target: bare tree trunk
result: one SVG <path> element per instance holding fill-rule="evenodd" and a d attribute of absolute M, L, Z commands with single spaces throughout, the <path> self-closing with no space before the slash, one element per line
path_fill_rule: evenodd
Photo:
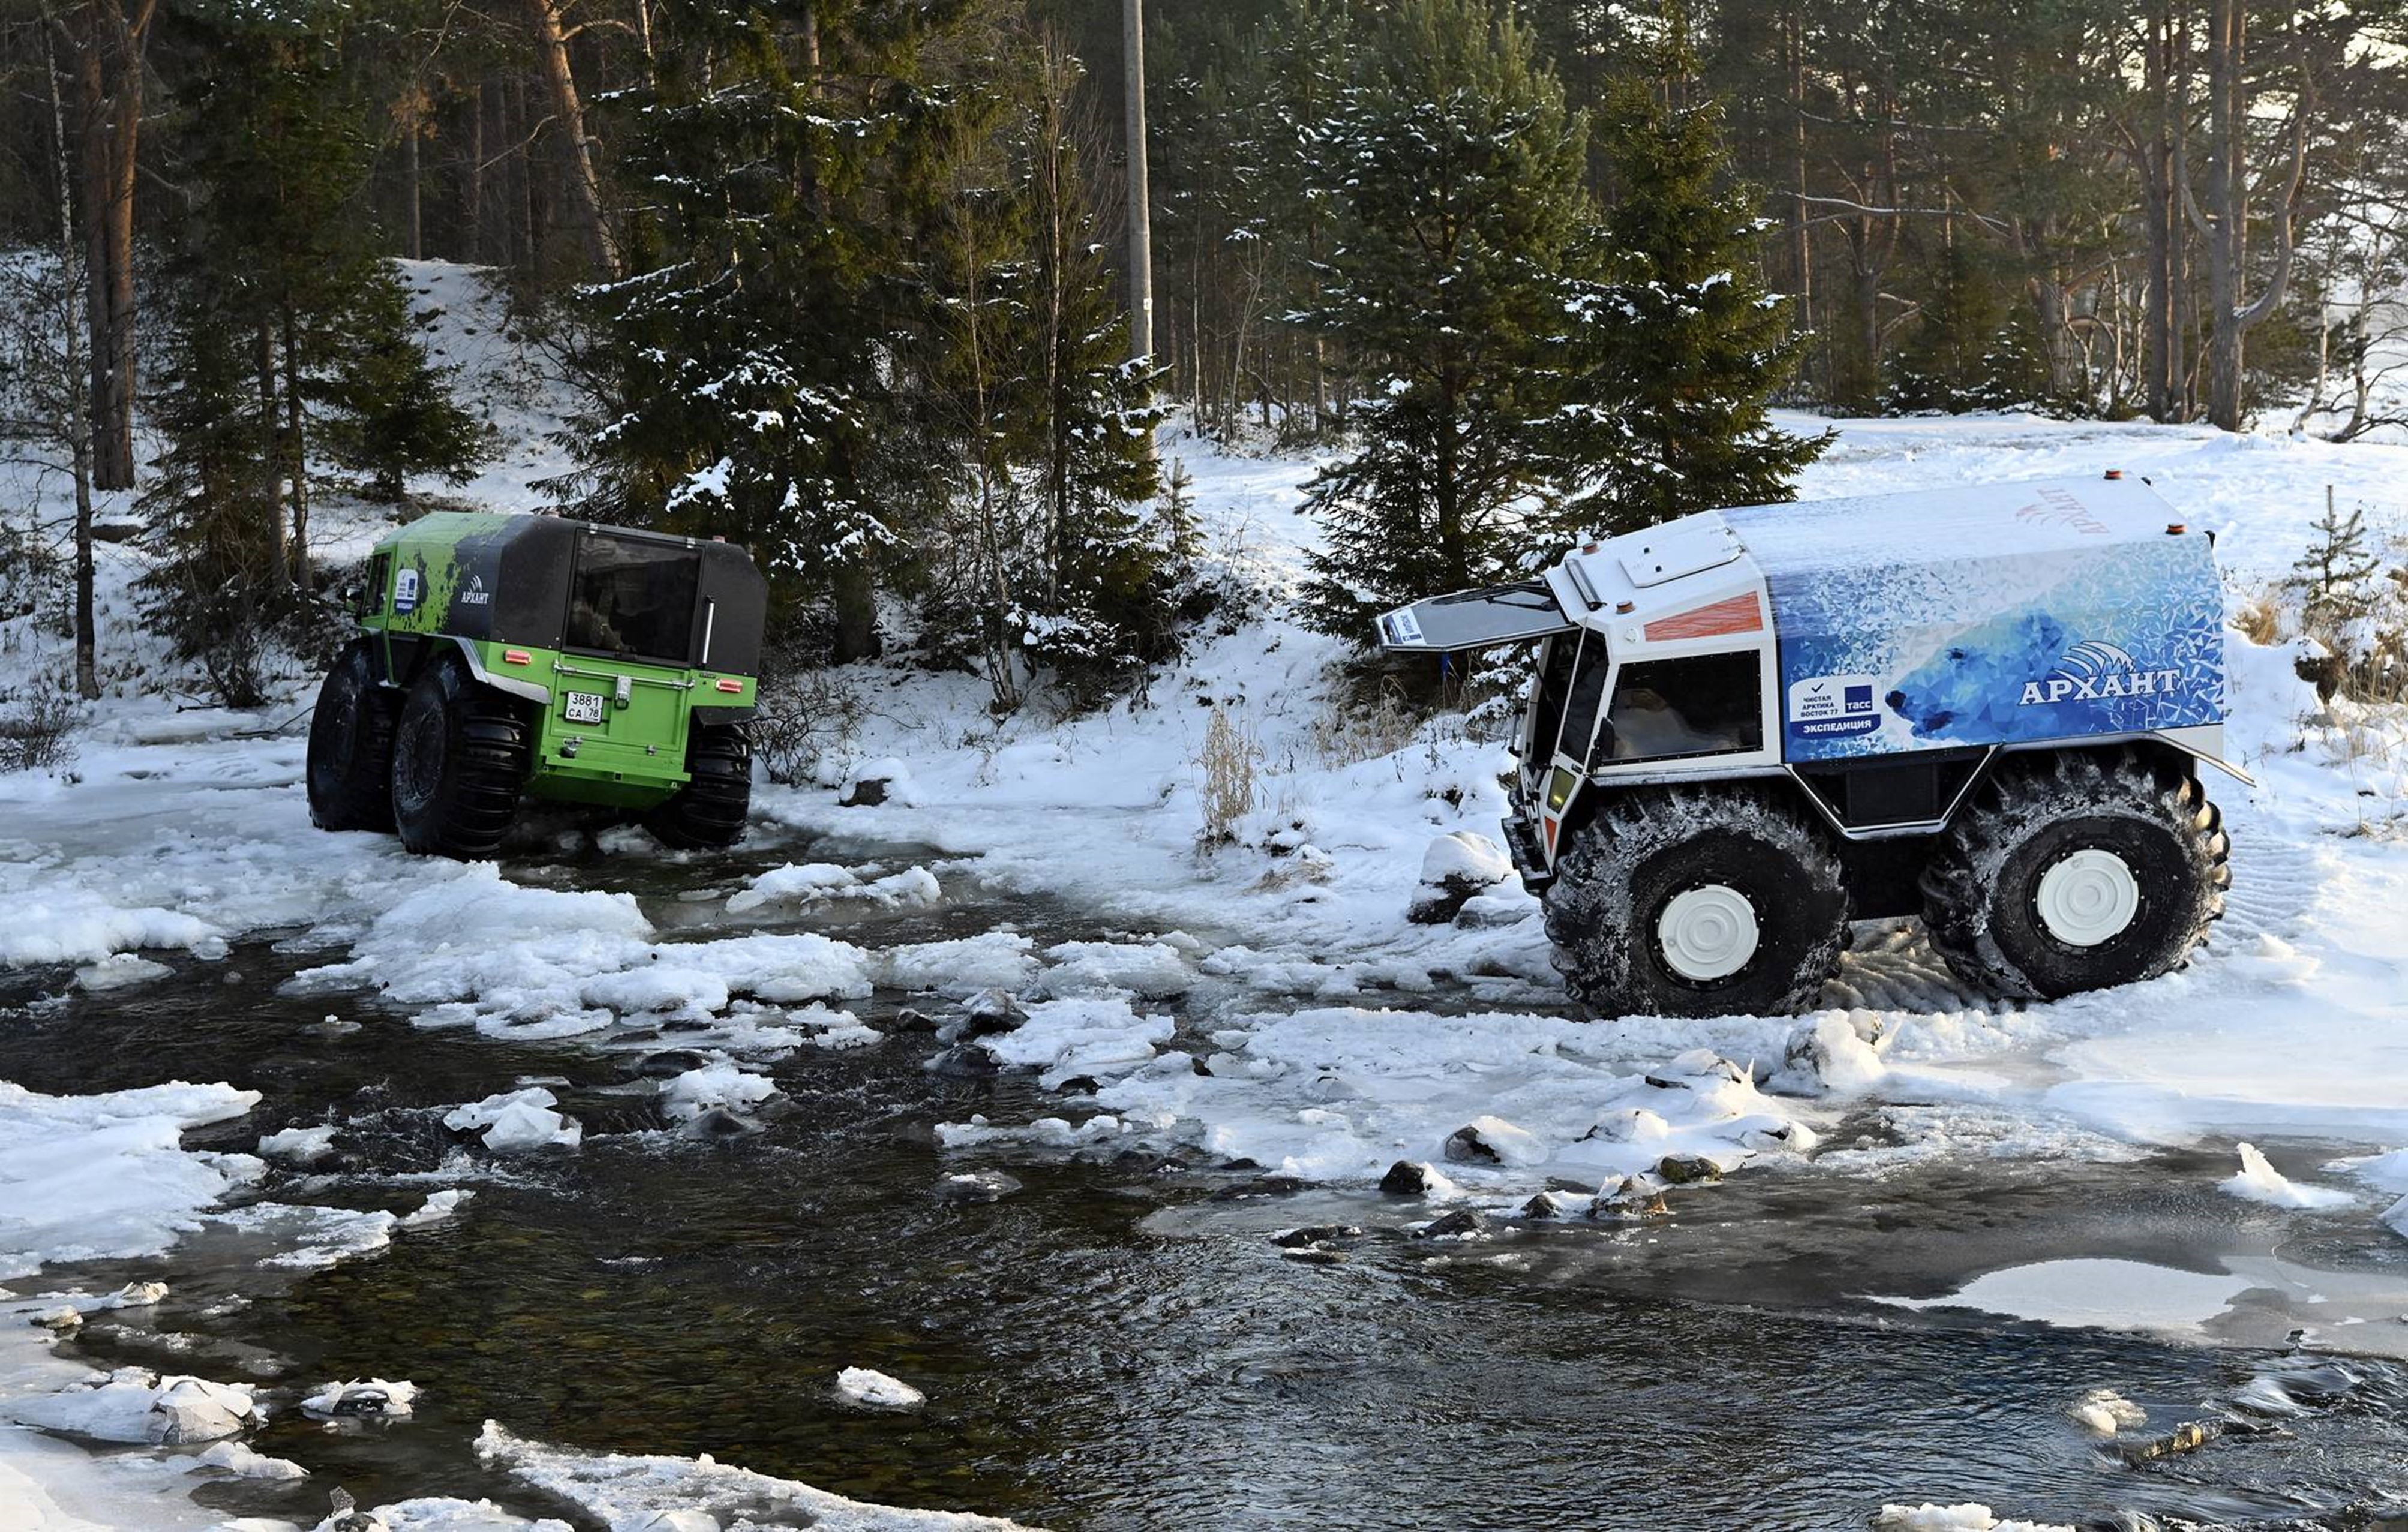
<path fill-rule="evenodd" d="M 2312 82 L 2303 72 L 2292 129 L 2292 164 L 2277 206 L 2268 214 L 2277 243 L 2274 265 L 2263 293 L 2244 307 L 2241 294 L 2246 277 L 2246 232 L 2250 197 L 2247 172 L 2246 7 L 2243 0 L 2214 0 L 2208 50 L 2211 139 L 2204 207 L 2185 184 L 2186 208 L 2207 248 L 2211 321 L 2209 343 L 2209 420 L 2228 432 L 2242 429 L 2245 405 L 2245 334 L 2271 315 L 2284 299 L 2293 261 L 2297 196 L 2303 175 L 2307 127 L 2313 106 Z"/>
<path fill-rule="evenodd" d="M 564 30 L 559 0 L 525 0 L 536 33 L 538 53 L 552 100 L 552 110 L 568 144 L 572 200 L 595 268 L 614 279 L 621 274 L 621 258 L 605 216 L 600 182 L 567 50 L 568 34 Z"/>
<path fill-rule="evenodd" d="M 471 89 L 466 110 L 466 146 L 462 185 L 463 259 L 471 265 L 487 262 L 483 234 L 485 208 L 484 126 L 486 92 L 481 77 Z"/>
<path fill-rule="evenodd" d="M 278 376 L 273 330 L 265 317 L 259 322 L 255 333 L 253 365 L 256 379 L 262 443 L 280 442 L 282 433 L 278 419 Z M 273 521 L 271 531 L 279 580 L 290 583 L 290 543 L 286 502 L 281 494 L 269 494 Z M 276 475 L 271 472 L 265 475 L 270 490 L 274 489 Z"/>
<path fill-rule="evenodd" d="M 306 438 L 296 317 L 289 305 L 282 313 L 282 351 L 284 403 L 286 418 L 286 450 L 292 508 L 290 568 L 292 581 L 302 596 L 309 595 L 312 582 L 308 540 L 308 500 L 306 464 Z"/>
<path fill-rule="evenodd" d="M 417 108 L 412 105 L 403 127 L 403 167 L 405 200 L 405 250 L 408 260 L 417 261 L 423 258 L 421 160 L 420 139 L 422 125 Z"/>
<path fill-rule="evenodd" d="M 45 57 L 44 75 L 49 93 L 53 139 L 61 307 L 55 317 L 64 344 L 64 386 L 59 392 L 66 411 L 66 436 L 75 502 L 75 672 L 78 696 L 87 701 L 98 698 L 93 522 L 93 460 L 89 392 L 86 386 L 85 319 L 77 313 L 77 288 L 89 288 L 93 275 L 88 267 L 78 269 L 75 235 L 77 213 L 67 118 L 60 87 L 57 55 Z M 46 2 L 42 13 L 46 24 L 56 21 Z"/>
<path fill-rule="evenodd" d="M 1129 302 L 1132 357 L 1138 359 L 1151 358 L 1154 350 L 1153 332 L 1154 294 L 1151 256 L 1149 180 L 1142 28 L 1142 0 L 1124 0 L 1124 39 L 1125 143 L 1128 209 Z"/>
<path fill-rule="evenodd" d="M 53 28 L 79 56 L 78 88 L 84 187 L 83 209 L 87 265 L 87 325 L 90 338 L 92 451 L 94 487 L 109 491 L 134 488 L 133 409 L 136 365 L 132 219 L 147 40 L 157 0 L 139 0 L 129 16 L 119 0 L 86 0 L 81 36 L 54 17 Z"/>

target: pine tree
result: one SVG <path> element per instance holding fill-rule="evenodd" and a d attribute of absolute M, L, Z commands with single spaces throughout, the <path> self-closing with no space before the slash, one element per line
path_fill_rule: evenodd
<path fill-rule="evenodd" d="M 370 496 L 389 504 L 402 500 L 410 475 L 433 475 L 455 483 L 466 480 L 490 454 L 489 432 L 452 399 L 448 370 L 435 366 L 413 335 L 406 290 L 388 267 L 374 267 L 346 318 L 337 374 L 326 392 L 335 412 L 327 431 L 329 448 L 339 463 L 370 475 Z"/>
<path fill-rule="evenodd" d="M 1331 631 L 1361 637 L 1371 612 L 1403 600 L 1490 579 L 1504 569 L 1541 465 L 1536 450 L 1550 406 L 1532 369 L 1540 343 L 1559 325 L 1558 269 L 1588 210 L 1580 186 L 1586 130 L 1532 52 L 1528 31 L 1482 0 L 1409 0 L 1366 38 L 1359 67 L 1328 122 L 1313 130 L 1312 153 L 1340 179 L 1331 190 L 1343 211 L 1312 321 L 1365 369 L 1375 389 L 1356 417 L 1361 447 L 1312 480 L 1306 503 L 1330 534 L 1305 595 L 1312 620 Z"/>
<path fill-rule="evenodd" d="M 1584 241 L 1564 290 L 1567 365 L 1557 432 L 1550 445 L 1573 517 L 1591 528 L 1619 533 L 1704 508 L 1792 499 L 1793 476 L 1825 450 L 1831 437 L 1799 437 L 1770 423 L 1770 402 L 1793 371 L 1802 342 L 1788 333 L 1788 302 L 1766 293 L 1757 276 L 1753 193 L 1731 183 L 1717 105 L 1670 106 L 1661 82 L 1626 75 L 1608 85 L 1598 120 L 1602 147 L 1619 182 L 1613 208 Z M 1672 64 L 1684 68 L 1676 36 Z"/>

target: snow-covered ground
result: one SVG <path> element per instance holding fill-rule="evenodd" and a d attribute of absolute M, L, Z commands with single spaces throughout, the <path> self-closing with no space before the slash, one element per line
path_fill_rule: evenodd
<path fill-rule="evenodd" d="M 829 679 L 854 701 L 806 785 L 761 787 L 763 833 L 824 832 L 930 850 L 924 865 L 853 869 L 806 859 L 744 881 L 682 856 L 714 902 L 671 927 L 616 874 L 664 859 L 639 834 L 608 831 L 593 887 L 557 887 L 404 855 L 389 838 L 311 830 L 300 785 L 308 677 L 257 716 L 180 708 L 170 666 L 131 624 L 136 552 L 112 546 L 102 572 L 108 698 L 91 709 L 67 772 L 0 779 L 0 967 L 67 965 L 84 988 L 158 982 L 163 949 L 215 960 L 245 932 L 292 931 L 323 957 L 295 986 L 348 1008 L 365 992 L 421 1024 L 609 1046 L 674 1017 L 709 1061 L 663 1087 L 681 1121 L 755 1108 L 769 1089 L 758 1065 L 789 1049 L 879 1045 L 848 1008 L 881 989 L 927 994 L 932 1011 L 1010 991 L 1026 1020 L 948 1042 L 1037 1076 L 1060 1107 L 1025 1120 L 943 1124 L 940 1142 L 1044 1153 L 1160 1146 L 1334 1185 L 1372 1185 L 1398 1161 L 1426 1166 L 1427 1195 L 1502 1210 L 1567 1181 L 1596 1189 L 1603 1215 L 1633 1210 L 1666 1181 L 1715 1172 L 1872 1174 L 1935 1157 L 2125 1158 L 2145 1145 L 2252 1139 L 2229 1189 L 2273 1205 L 2408 1227 L 2408 727 L 2397 717 L 2318 714 L 2286 650 L 2231 637 L 2236 749 L 2258 782 L 2210 781 L 2233 834 L 2231 909 L 2196 962 L 2157 983 L 2045 1005 L 2008 1006 L 1956 985 L 1907 924 L 1866 928 L 1820 1011 L 1802 1018 L 1570 1020 L 1530 898 L 1508 882 L 1474 898 L 1453 924 L 1406 919 L 1433 838 L 1496 832 L 1504 754 L 1454 721 L 1394 726 L 1340 706 L 1340 647 L 1281 614 L 1318 530 L 1297 513 L 1310 460 L 1229 455 L 1173 436 L 1164 447 L 1190 471 L 1211 553 L 1257 594 L 1132 703 L 1067 721 L 1039 700 L 996 723 L 980 679 L 871 665 Z M 164 1253 L 264 1168 L 258 1158 L 182 1149 L 181 1129 L 248 1111 L 253 1097 L 226 1084 L 160 1081 L 154 1090 L 48 1097 L 0 1082 L 0 1275 L 21 1297 L 0 1308 L 0 1418 L 51 1426 L 107 1416 L 145 1442 L 174 1379 L 94 1377 L 53 1358 L 31 1314 L 108 1301 L 50 1292 L 44 1264 Z M 2146 477 L 2191 524 L 2213 527 L 2237 597 L 2256 594 L 2297 558 L 2331 487 L 2379 523 L 2408 523 L 2408 448 L 1981 416 L 1849 423 L 1800 487 L 1808 496 L 2121 470 Z M 618 1526 L 721 1495 L 781 1498 L 826 1525 L 998 1525 L 884 1512 L 711 1464 L 560 1453 L 490 1428 L 487 1457 Z M 167 1445 L 96 1462 L 22 1425 L 0 1425 L 0 1525 L 211 1525 L 167 1486 L 189 1460 Z M 466 367 L 509 446 L 460 499 L 522 509 L 563 465 L 541 395 L 468 273 L 413 267 L 446 359 Z M 938 908 L 961 882 L 1054 896 L 1084 912 L 1094 938 L 1049 943 L 1014 930 L 876 950 L 807 929 L 836 905 Z M 1256 752 L 1255 805 L 1228 844 L 1200 845 L 1203 733 L 1217 709 Z M 419 1214 L 341 1221 L 241 1210 L 288 1265 L 350 1259 L 408 1237 Z M 495 1153 L 564 1153 L 580 1125 L 497 1069 L 493 1096 L 454 1113 Z M 389 1528 L 548 1527 L 458 1501 L 386 1508 Z M 36 620 L 0 622 L 0 659 L 12 672 L 55 662 L 61 640 Z M 324 547 L 365 547 L 385 513 L 341 501 L 320 513 Z M 60 514 L 58 484 L 0 467 L 0 503 Z M 842 808 L 839 788 L 868 775 L 890 782 L 884 804 Z M 2309 1138 L 2364 1150 L 2330 1167 L 2286 1147 Z M 306 1161 L 308 1131 L 266 1136 L 262 1153 Z M 1871 1118 L 1881 1135 L 1824 1148 L 1842 1120 Z M 216 1471 L 274 1473 L 228 1453 Z"/>

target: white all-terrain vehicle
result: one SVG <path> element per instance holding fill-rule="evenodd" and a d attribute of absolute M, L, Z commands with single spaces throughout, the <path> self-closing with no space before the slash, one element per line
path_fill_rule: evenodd
<path fill-rule="evenodd" d="M 1507 843 L 1526 886 L 1542 896 L 1556 963 L 1577 998 L 1597 1014 L 1783 1013 L 1811 1006 L 1836 967 L 1853 921 L 1919 914 L 1934 947 L 1966 981 L 2014 997 L 2045 997 L 2157 977 L 2182 963 L 2223 909 L 2228 840 L 2196 774 L 2199 761 L 2241 777 L 2224 758 L 2223 597 L 2209 534 L 2191 530 L 2144 483 L 2110 473 L 2104 481 L 1999 484 L 1704 512 L 1580 549 L 1537 580 L 1427 599 L 1380 618 L 1379 642 L 1390 651 L 1445 652 L 1537 639 L 1537 672 L 1519 737 Z"/>

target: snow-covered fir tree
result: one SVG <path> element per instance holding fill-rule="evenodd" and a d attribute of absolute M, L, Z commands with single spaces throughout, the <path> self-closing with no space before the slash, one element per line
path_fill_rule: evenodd
<path fill-rule="evenodd" d="M 586 289 L 582 302 L 599 335 L 601 411 L 579 449 L 588 468 L 580 506 L 599 517 L 726 536 L 750 544 L 781 586 L 834 597 L 833 653 L 850 659 L 877 650 L 873 592 L 905 551 L 897 514 L 938 470 L 895 425 L 896 348 L 919 298 L 907 212 L 924 202 L 966 93 L 917 79 L 936 12 L 779 0 L 738 9 L 698 0 L 670 0 L 654 12 L 659 67 L 607 106 L 622 160 L 620 181 L 639 193 L 622 239 L 631 275 Z"/>

